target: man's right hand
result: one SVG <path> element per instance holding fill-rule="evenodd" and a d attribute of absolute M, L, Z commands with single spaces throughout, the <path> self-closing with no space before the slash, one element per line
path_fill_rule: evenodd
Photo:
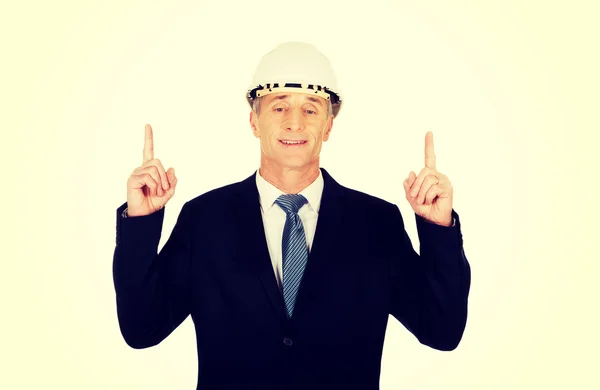
<path fill-rule="evenodd" d="M 173 168 L 170 168 L 166 173 L 159 159 L 154 159 L 154 150 L 152 129 L 150 125 L 146 125 L 145 130 L 145 140 L 143 152 L 143 164 L 132 172 L 127 182 L 127 215 L 131 217 L 149 215 L 163 208 L 170 198 L 174 195 L 177 179 Z"/>

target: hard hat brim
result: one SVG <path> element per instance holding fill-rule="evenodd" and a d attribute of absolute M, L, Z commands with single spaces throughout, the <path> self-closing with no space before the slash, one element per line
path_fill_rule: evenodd
<path fill-rule="evenodd" d="M 259 85 L 248 90 L 246 96 L 249 105 L 252 106 L 252 102 L 257 98 L 276 93 L 288 92 L 299 93 L 303 93 L 318 96 L 331 101 L 334 115 L 337 116 L 342 102 L 340 94 L 324 86 L 314 84 L 292 83 L 267 83 L 264 85 Z"/>

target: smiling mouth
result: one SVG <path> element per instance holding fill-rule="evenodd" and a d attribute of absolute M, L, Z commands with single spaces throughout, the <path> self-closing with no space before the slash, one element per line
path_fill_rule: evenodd
<path fill-rule="evenodd" d="M 280 143 L 287 146 L 300 146 L 305 144 L 308 142 L 305 140 L 279 140 Z"/>

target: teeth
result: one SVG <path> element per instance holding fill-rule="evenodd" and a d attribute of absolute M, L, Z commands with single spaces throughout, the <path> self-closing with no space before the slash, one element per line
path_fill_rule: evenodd
<path fill-rule="evenodd" d="M 304 141 L 287 141 L 283 140 L 280 142 L 287 144 L 300 144 L 306 142 Z"/>

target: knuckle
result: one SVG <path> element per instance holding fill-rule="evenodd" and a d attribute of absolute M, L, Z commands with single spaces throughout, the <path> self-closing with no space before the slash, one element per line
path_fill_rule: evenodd
<path fill-rule="evenodd" d="M 154 179 L 151 174 L 146 173 L 144 176 L 146 183 L 151 187 L 157 186 L 156 185 L 156 183 Z"/>

